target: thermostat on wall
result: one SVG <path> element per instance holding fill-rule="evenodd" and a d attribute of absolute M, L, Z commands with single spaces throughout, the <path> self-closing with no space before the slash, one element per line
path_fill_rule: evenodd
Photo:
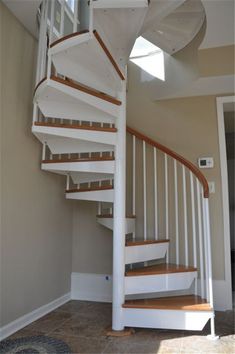
<path fill-rule="evenodd" d="M 201 157 L 203 158 L 199 158 L 198 161 L 199 168 L 213 168 L 214 166 L 214 161 L 212 157 Z"/>

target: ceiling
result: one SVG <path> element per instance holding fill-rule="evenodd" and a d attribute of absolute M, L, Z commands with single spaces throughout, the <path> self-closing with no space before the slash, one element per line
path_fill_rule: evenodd
<path fill-rule="evenodd" d="M 31 34 L 35 37 L 37 37 L 37 35 L 38 31 L 36 18 L 37 10 L 41 2 L 41 0 L 2 0 L 2 1 L 9 9 L 19 20 Z"/>

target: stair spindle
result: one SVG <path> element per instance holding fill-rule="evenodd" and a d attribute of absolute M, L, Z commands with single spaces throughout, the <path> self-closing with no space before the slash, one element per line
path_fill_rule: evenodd
<path fill-rule="evenodd" d="M 193 263 L 195 268 L 197 268 L 197 251 L 196 234 L 196 230 L 195 211 L 195 199 L 194 182 L 193 175 L 191 171 L 190 172 L 190 181 L 191 199 L 191 203 L 192 221 L 192 227 L 193 245 Z M 195 292 L 197 295 L 197 289 L 198 285 L 197 282 L 197 278 L 195 281 Z"/>
<path fill-rule="evenodd" d="M 144 240 L 148 239 L 147 238 L 147 192 L 146 175 L 146 144 L 144 140 L 143 142 L 143 193 L 144 211 Z"/>
<path fill-rule="evenodd" d="M 201 292 L 201 296 L 204 300 L 205 296 L 204 275 L 204 268 L 203 249 L 202 230 L 202 219 L 201 202 L 200 187 L 199 180 L 197 180 L 197 204 L 198 222 L 198 231 L 199 245 L 200 263 L 200 272 Z"/>
<path fill-rule="evenodd" d="M 187 267 L 189 263 L 188 254 L 188 229 L 187 210 L 187 204 L 186 185 L 186 174 L 185 167 L 186 166 L 182 165 L 182 169 L 183 187 L 183 206 L 184 224 L 184 231 L 185 249 L 185 264 Z"/>
<path fill-rule="evenodd" d="M 174 158 L 174 181 L 175 199 L 175 224 L 176 246 L 176 264 L 179 264 L 179 224 L 178 207 L 178 183 L 177 166 L 177 162 Z"/>
<path fill-rule="evenodd" d="M 154 216 L 155 238 L 157 241 L 158 237 L 158 190 L 157 175 L 158 171 L 157 162 L 157 150 L 155 146 L 154 148 L 154 184 Z"/>

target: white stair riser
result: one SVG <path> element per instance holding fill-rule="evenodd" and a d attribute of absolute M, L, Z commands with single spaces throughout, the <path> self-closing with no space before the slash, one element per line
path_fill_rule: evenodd
<path fill-rule="evenodd" d="M 123 308 L 124 326 L 131 327 L 151 328 L 166 329 L 189 330 L 202 330 L 208 321 L 209 319 L 213 317 L 213 312 L 207 311 L 197 311 L 175 310 L 144 309 L 137 309 Z"/>
<path fill-rule="evenodd" d="M 106 0 L 96 0 L 93 5 L 95 9 L 110 8 L 137 8 L 148 7 L 148 0 Z"/>
<path fill-rule="evenodd" d="M 168 249 L 168 242 L 164 242 L 166 243 L 153 244 L 137 246 L 129 246 L 125 248 L 125 263 L 128 264 L 147 261 L 150 260 L 159 259 L 165 257 L 167 249 Z"/>
<path fill-rule="evenodd" d="M 127 234 L 135 232 L 135 219 L 131 218 L 126 218 L 126 220 L 125 233 Z M 113 230 L 113 218 L 97 218 L 97 222 L 102 225 L 106 227 L 111 230 Z"/>
<path fill-rule="evenodd" d="M 73 183 L 77 184 L 82 183 L 90 183 L 99 181 L 112 180 L 113 180 L 114 176 L 113 174 L 97 173 L 89 173 L 85 172 L 75 173 L 72 172 L 70 175 L 73 181 Z"/>
<path fill-rule="evenodd" d="M 68 120 L 77 120 L 97 122 L 104 123 L 115 124 L 116 118 L 110 115 L 96 109 L 81 102 L 76 102 L 76 99 L 72 102 L 60 101 L 52 101 L 54 100 L 49 101 L 44 99 L 39 98 L 37 103 L 41 111 L 45 117 L 52 118 L 56 117 L 61 119 Z"/>
<path fill-rule="evenodd" d="M 109 202 L 113 202 L 114 198 L 114 195 L 113 190 L 103 190 L 101 191 L 96 191 L 82 192 L 66 193 L 66 199 L 82 200 L 87 201 L 94 201 Z"/>
<path fill-rule="evenodd" d="M 58 137 L 54 137 L 42 134 L 35 134 L 39 140 L 43 143 L 46 142 L 52 154 L 61 154 L 80 153 L 97 152 L 101 152 L 114 151 L 114 147 L 109 145 L 102 144 L 76 140 L 74 139 L 70 139 Z"/>
<path fill-rule="evenodd" d="M 112 82 L 113 77 L 108 74 L 104 71 L 103 77 L 98 75 L 91 71 L 85 69 L 85 68 L 78 64 L 78 61 L 72 61 L 73 55 L 73 51 L 71 50 L 66 53 L 58 54 L 52 58 L 57 71 L 61 74 L 67 77 L 71 77 L 78 82 L 86 85 L 101 92 L 111 95 L 112 97 L 116 97 L 116 93 L 119 87 L 115 87 Z M 76 56 L 73 57 L 76 59 Z"/>
<path fill-rule="evenodd" d="M 73 173 L 79 172 L 100 173 L 110 174 L 114 174 L 115 162 L 113 161 L 92 161 L 90 162 L 77 162 L 55 163 L 50 163 L 48 164 L 42 163 L 41 168 L 44 170 L 53 172 L 66 174 L 68 172 L 75 172 Z"/>
<path fill-rule="evenodd" d="M 128 295 L 134 294 L 149 293 L 180 290 L 188 289 L 191 285 L 193 281 L 197 276 L 197 272 L 185 272 L 183 273 L 175 273 L 154 275 L 134 276 L 125 276 L 125 294 Z"/>
<path fill-rule="evenodd" d="M 114 117 L 118 117 L 120 110 L 120 106 L 114 104 L 100 98 L 71 87 L 57 82 L 53 80 L 47 80 L 41 84 L 36 91 L 34 99 L 36 103 L 39 99 L 48 101 L 52 101 L 56 104 L 58 102 L 71 102 L 71 98 L 73 102 L 80 102 L 84 105 L 88 106 L 88 110 L 90 106 L 94 108 L 98 111 L 105 113 Z M 82 116 L 79 118 L 83 119 Z"/>
<path fill-rule="evenodd" d="M 114 132 L 106 132 L 89 130 L 79 129 L 61 128 L 41 126 L 34 126 L 33 129 L 33 133 L 37 134 L 38 135 L 43 135 L 50 136 L 54 139 L 58 138 L 59 137 L 67 139 L 78 140 L 86 142 L 98 143 L 103 144 L 104 141 L 106 144 L 111 146 L 116 144 L 116 133 Z"/>

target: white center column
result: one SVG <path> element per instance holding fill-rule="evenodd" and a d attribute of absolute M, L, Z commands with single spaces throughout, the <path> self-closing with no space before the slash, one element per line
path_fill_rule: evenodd
<path fill-rule="evenodd" d="M 116 121 L 117 133 L 117 142 L 115 150 L 115 167 L 114 190 L 114 218 L 113 241 L 113 302 L 112 325 L 113 330 L 119 331 L 124 329 L 123 320 L 123 310 L 122 305 L 124 302 L 125 297 L 124 292 L 124 283 L 125 261 L 125 221 L 126 211 L 125 213 L 126 205 L 126 81 L 123 81 L 122 86 L 122 90 L 119 95 L 119 98 L 122 103 L 119 116 Z"/>

